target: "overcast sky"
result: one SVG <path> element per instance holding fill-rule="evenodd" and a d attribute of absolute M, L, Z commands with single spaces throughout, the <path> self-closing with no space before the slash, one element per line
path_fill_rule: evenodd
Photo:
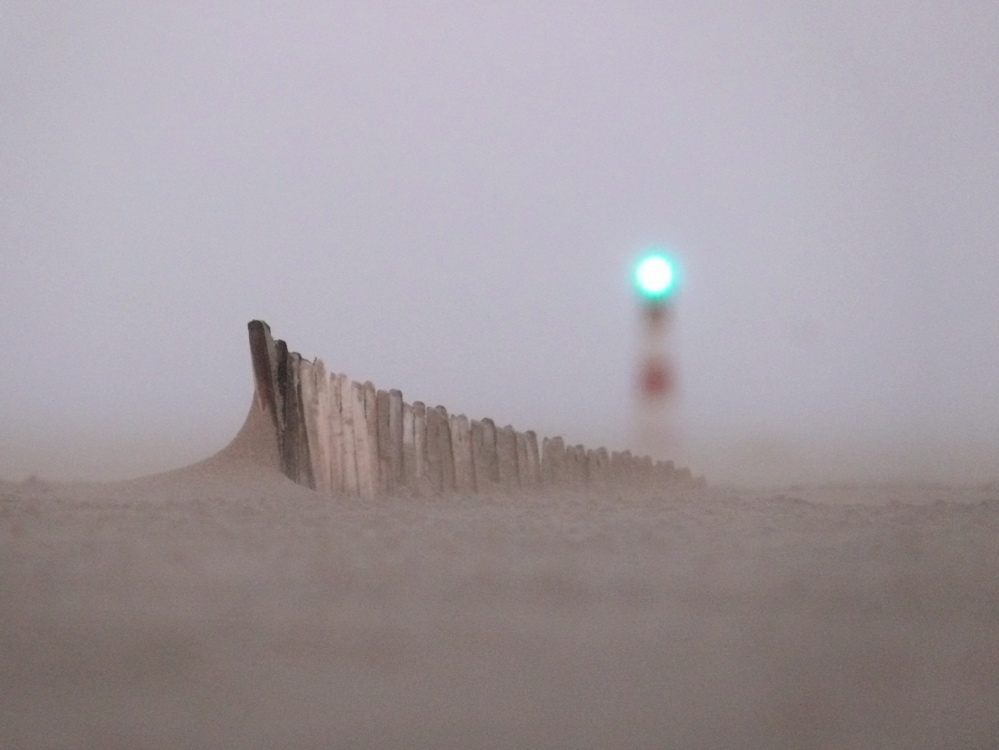
<path fill-rule="evenodd" d="M 630 439 L 638 317 L 629 275 L 638 250 L 651 242 L 673 246 L 684 268 L 673 348 L 680 372 L 677 457 L 716 480 L 899 478 L 981 481 L 999 476 L 999 9 L 993 0 L 581 2 L 180 3 L 7 2 L 0 16 L 0 477 L 115 478 L 171 468 L 205 457 L 225 444 L 242 423 L 253 393 L 245 323 L 261 317 L 295 349 L 353 377 L 456 411 L 597 446 L 623 447 Z"/>

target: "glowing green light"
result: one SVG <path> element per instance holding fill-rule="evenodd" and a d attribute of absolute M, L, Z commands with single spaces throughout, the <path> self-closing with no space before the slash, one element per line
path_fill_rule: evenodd
<path fill-rule="evenodd" d="M 640 261 L 636 269 L 635 279 L 640 293 L 647 298 L 661 300 L 667 298 L 675 291 L 677 275 L 673 264 L 669 258 L 660 252 L 655 252 L 647 255 Z"/>

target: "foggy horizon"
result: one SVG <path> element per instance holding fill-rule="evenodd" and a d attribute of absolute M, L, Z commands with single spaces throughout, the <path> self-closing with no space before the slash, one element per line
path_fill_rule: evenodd
<path fill-rule="evenodd" d="M 126 9 L 107 3 L 11 7 L 0 11 L 0 163 L 1 329 L 7 353 L 0 364 L 0 478 L 116 479 L 169 470 L 221 450 L 242 424 L 254 392 L 245 323 L 259 318 L 301 355 L 414 400 L 594 447 L 625 448 L 631 441 L 639 313 L 630 275 L 640 250 L 651 244 L 671 247 L 684 267 L 673 342 L 679 373 L 677 462 L 714 483 L 771 484 L 836 481 L 986 482 L 999 480 L 999 226 L 998 9 L 970 4 L 925 3 L 916 8 L 825 1 L 803 8 L 791 3 L 529 4 L 514 8 L 444 4 L 376 8 L 304 3 L 292 6 L 168 4 Z"/>

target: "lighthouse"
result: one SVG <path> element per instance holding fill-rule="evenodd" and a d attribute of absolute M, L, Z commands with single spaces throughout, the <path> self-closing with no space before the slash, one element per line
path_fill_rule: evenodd
<path fill-rule="evenodd" d="M 675 297 L 679 281 L 677 264 L 671 253 L 660 247 L 646 249 L 635 266 L 634 282 L 639 304 L 640 334 L 636 380 L 636 437 L 639 449 L 659 458 L 675 447 L 677 441 L 674 410 L 677 387 L 677 371 L 671 351 L 671 341 L 674 313 Z"/>

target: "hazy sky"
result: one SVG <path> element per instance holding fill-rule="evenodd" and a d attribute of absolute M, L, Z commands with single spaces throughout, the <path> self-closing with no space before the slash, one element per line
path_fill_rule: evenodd
<path fill-rule="evenodd" d="M 241 425 L 253 392 L 245 322 L 262 317 L 302 355 L 322 357 L 329 368 L 449 409 L 593 445 L 624 446 L 629 438 L 638 315 L 628 276 L 637 251 L 648 242 L 674 245 L 685 269 L 674 345 L 681 376 L 679 457 L 713 479 L 901 478 L 982 480 L 999 476 L 999 8 L 993 1 L 545 2 L 179 3 L 7 2 L 0 15 L 0 477 L 120 477 L 179 466 L 220 449 Z"/>

